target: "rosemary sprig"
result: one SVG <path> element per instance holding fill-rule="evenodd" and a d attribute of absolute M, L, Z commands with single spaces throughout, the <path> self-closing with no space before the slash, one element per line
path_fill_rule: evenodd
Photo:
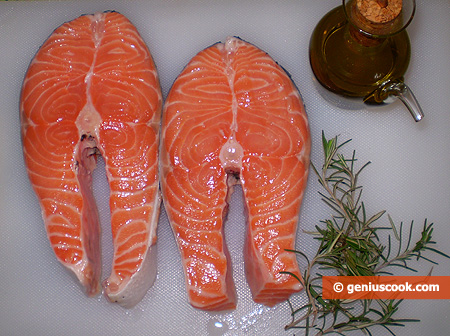
<path fill-rule="evenodd" d="M 422 254 L 427 251 L 449 258 L 450 257 L 432 246 L 436 244 L 432 239 L 433 225 L 425 220 L 419 240 L 411 245 L 414 223 L 412 221 L 408 233 L 406 247 L 402 247 L 403 239 L 403 222 L 398 228 L 388 214 L 389 227 L 376 227 L 372 225 L 385 214 L 384 210 L 369 217 L 361 199 L 362 188 L 358 183 L 359 174 L 371 163 L 369 161 L 357 170 L 355 152 L 347 159 L 339 150 L 351 140 L 339 144 L 337 137 L 328 141 L 322 132 L 322 142 L 324 154 L 324 163 L 320 171 L 312 164 L 313 169 L 325 192 L 319 192 L 324 202 L 336 213 L 332 218 L 321 222 L 321 226 L 317 225 L 315 232 L 310 232 L 320 243 L 317 253 L 311 260 L 301 251 L 289 250 L 306 259 L 307 264 L 302 280 L 291 273 L 304 287 L 308 302 L 295 310 L 290 300 L 292 320 L 284 329 L 298 328 L 305 329 L 305 336 L 313 332 L 317 335 L 334 334 L 342 335 L 349 331 L 359 330 L 368 335 L 372 335 L 368 328 L 376 326 L 383 327 L 390 335 L 395 335 L 391 328 L 404 325 L 409 322 L 417 322 L 417 319 L 402 319 L 394 317 L 402 300 L 326 300 L 322 298 L 322 274 L 317 272 L 330 272 L 334 275 L 353 276 L 393 275 L 392 269 L 398 267 L 416 272 L 409 262 L 413 259 L 423 259 L 433 264 L 438 264 Z M 379 233 L 382 229 L 389 232 L 387 247 L 380 242 Z M 393 252 L 392 235 L 398 243 L 397 253 Z"/>

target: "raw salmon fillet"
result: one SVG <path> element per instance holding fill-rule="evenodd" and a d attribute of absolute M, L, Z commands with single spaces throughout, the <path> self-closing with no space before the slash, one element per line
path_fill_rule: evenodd
<path fill-rule="evenodd" d="M 307 117 L 299 92 L 285 71 L 268 55 L 256 47 L 240 39 L 231 37 L 200 52 L 192 59 L 173 84 L 163 108 L 160 172 L 164 204 L 181 254 L 189 300 L 192 306 L 205 310 L 228 310 L 236 307 L 236 295 L 231 273 L 231 265 L 223 234 L 223 227 L 232 188 L 237 183 L 241 183 L 247 214 L 247 234 L 244 253 L 247 280 L 255 302 L 272 306 L 286 299 L 293 293 L 303 288 L 294 277 L 279 272 L 291 272 L 300 277 L 295 254 L 284 249 L 294 249 L 299 212 L 308 174 L 310 147 L 310 137 Z"/>
<path fill-rule="evenodd" d="M 115 11 L 82 16 L 57 28 L 35 55 L 26 74 L 22 90 L 20 106 L 24 157 L 30 180 L 39 201 L 49 240 L 58 260 L 75 274 L 89 296 L 96 296 L 101 290 L 101 264 L 99 218 L 92 191 L 92 172 L 96 165 L 97 155 L 103 156 L 110 190 L 111 225 L 114 249 L 112 273 L 103 284 L 107 298 L 126 307 L 131 307 L 140 301 L 154 281 L 156 273 L 156 232 L 160 203 L 158 167 L 159 128 L 162 99 L 158 76 L 150 52 L 136 29 L 126 17 Z"/>

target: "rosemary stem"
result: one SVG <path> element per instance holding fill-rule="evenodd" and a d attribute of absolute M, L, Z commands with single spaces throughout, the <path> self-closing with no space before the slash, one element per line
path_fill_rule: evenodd
<path fill-rule="evenodd" d="M 341 276 L 356 276 L 375 275 L 381 273 L 390 274 L 389 269 L 398 266 L 408 270 L 417 271 L 407 264 L 412 258 L 423 259 L 434 264 L 437 264 L 427 256 L 422 256 L 423 252 L 428 251 L 450 258 L 449 256 L 436 249 L 431 237 L 433 230 L 432 224 L 427 225 L 426 219 L 420 238 L 413 247 L 409 249 L 412 233 L 412 223 L 409 232 L 408 242 L 406 248 L 402 247 L 402 222 L 398 232 L 390 216 L 388 215 L 391 226 L 382 228 L 391 230 L 398 242 L 398 251 L 395 257 L 389 259 L 391 251 L 391 235 L 389 234 L 387 247 L 381 244 L 378 235 L 379 228 L 372 226 L 386 211 L 381 211 L 372 216 L 366 217 L 365 206 L 361 199 L 362 189 L 357 183 L 359 174 L 370 162 L 355 172 L 355 151 L 349 160 L 337 152 L 347 141 L 338 146 L 337 137 L 328 141 L 322 133 L 324 163 L 320 173 L 311 162 L 312 167 L 325 191 L 320 193 L 322 199 L 336 214 L 326 221 L 321 221 L 325 226 L 316 225 L 317 231 L 312 233 L 315 239 L 319 240 L 320 244 L 316 254 L 311 261 L 303 252 L 296 251 L 306 259 L 307 265 L 303 278 L 296 277 L 303 285 L 308 302 L 295 311 L 291 304 L 291 321 L 284 329 L 299 327 L 305 329 L 307 336 L 313 330 L 319 336 L 331 333 L 343 334 L 349 331 L 359 330 L 366 334 L 370 334 L 368 329 L 377 325 L 382 327 L 394 335 L 390 329 L 394 326 L 403 326 L 405 322 L 412 322 L 418 320 L 393 318 L 402 300 L 381 300 L 325 300 L 322 296 L 323 285 L 317 283 L 323 275 L 316 270 L 331 270 Z"/>

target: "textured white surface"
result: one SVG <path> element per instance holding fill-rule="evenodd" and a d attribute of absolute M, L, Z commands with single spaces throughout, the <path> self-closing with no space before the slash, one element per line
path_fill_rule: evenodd
<path fill-rule="evenodd" d="M 417 15 L 408 29 L 412 43 L 412 58 L 406 79 L 424 109 L 425 119 L 417 125 L 399 102 L 379 109 L 348 111 L 335 108 L 324 101 L 315 90 L 308 61 L 308 42 L 314 26 L 325 13 L 340 4 L 340 0 L 222 1 L 93 1 L 69 2 L 0 2 L 0 107 L 0 332 L 1 336 L 30 335 L 223 335 L 293 335 L 282 328 L 290 321 L 288 304 L 282 304 L 272 309 L 253 304 L 244 276 L 242 251 L 244 231 L 244 220 L 239 187 L 233 196 L 225 232 L 234 267 L 233 275 L 237 286 L 238 306 L 234 313 L 212 314 L 192 309 L 187 303 L 178 252 L 163 209 L 158 230 L 158 275 L 154 286 L 136 308 L 128 311 L 109 303 L 102 297 L 95 299 L 86 298 L 74 281 L 56 260 L 46 238 L 38 204 L 29 184 L 23 164 L 19 128 L 18 101 L 22 79 L 33 55 L 56 26 L 83 14 L 106 10 L 116 10 L 124 14 L 135 24 L 151 50 L 160 75 L 164 96 L 183 67 L 198 51 L 230 35 L 236 35 L 266 51 L 291 74 L 302 94 L 310 120 L 313 144 L 312 161 L 318 165 L 322 164 L 321 139 L 322 129 L 329 138 L 339 134 L 341 140 L 354 139 L 346 148 L 356 150 L 361 163 L 373 161 L 359 180 L 364 187 L 364 199 L 370 213 L 386 208 L 396 222 L 415 220 L 418 229 L 425 218 L 435 223 L 435 239 L 441 249 L 450 254 L 450 148 L 450 36 L 450 2 L 446 0 L 418 0 Z M 433 301 L 406 301 L 398 317 L 420 318 L 423 322 L 395 330 L 398 335 L 446 335 L 450 329 L 450 300 Z M 112 256 L 111 249 L 106 183 L 101 160 L 95 175 L 95 192 L 100 210 L 103 233 L 104 278 L 108 273 Z M 315 176 L 311 174 L 301 213 L 300 227 L 307 230 L 330 216 L 330 211 L 320 200 Z M 299 232 L 298 248 L 311 255 L 316 245 L 311 237 Z M 435 275 L 450 275 L 450 261 L 437 258 L 440 263 L 433 271 Z M 428 273 L 430 264 L 419 263 L 420 274 Z M 373 335 L 387 335 L 383 329 L 373 329 Z"/>

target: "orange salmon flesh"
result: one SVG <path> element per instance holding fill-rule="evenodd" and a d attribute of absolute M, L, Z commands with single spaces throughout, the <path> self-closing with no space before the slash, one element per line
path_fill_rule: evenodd
<path fill-rule="evenodd" d="M 236 308 L 236 295 L 231 272 L 230 257 L 223 237 L 223 226 L 233 185 L 241 183 L 247 215 L 247 231 L 244 252 L 246 276 L 255 302 L 271 306 L 283 301 L 303 287 L 293 276 L 280 272 L 290 272 L 301 277 L 295 254 L 285 250 L 294 248 L 300 208 L 308 174 L 310 150 L 310 136 L 307 117 L 299 92 L 286 72 L 265 52 L 239 38 L 231 37 L 224 43 L 218 43 L 195 55 L 173 84 L 163 108 L 160 159 L 161 185 L 164 203 L 181 256 L 188 296 L 192 306 L 205 310 L 227 310 Z"/>
<path fill-rule="evenodd" d="M 57 259 L 75 274 L 89 296 L 96 296 L 101 290 L 100 226 L 98 214 L 92 192 L 92 172 L 96 165 L 97 155 L 101 155 L 105 163 L 110 192 L 111 225 L 114 249 L 112 272 L 103 283 L 104 292 L 108 299 L 125 307 L 132 307 L 140 301 L 154 281 L 156 273 L 156 231 L 160 206 L 158 166 L 158 147 L 162 98 L 158 76 L 151 54 L 139 33 L 126 17 L 115 11 L 82 16 L 57 28 L 41 47 L 30 64 L 23 83 L 20 105 L 24 157 L 30 180 L 39 201 L 49 240 Z"/>

